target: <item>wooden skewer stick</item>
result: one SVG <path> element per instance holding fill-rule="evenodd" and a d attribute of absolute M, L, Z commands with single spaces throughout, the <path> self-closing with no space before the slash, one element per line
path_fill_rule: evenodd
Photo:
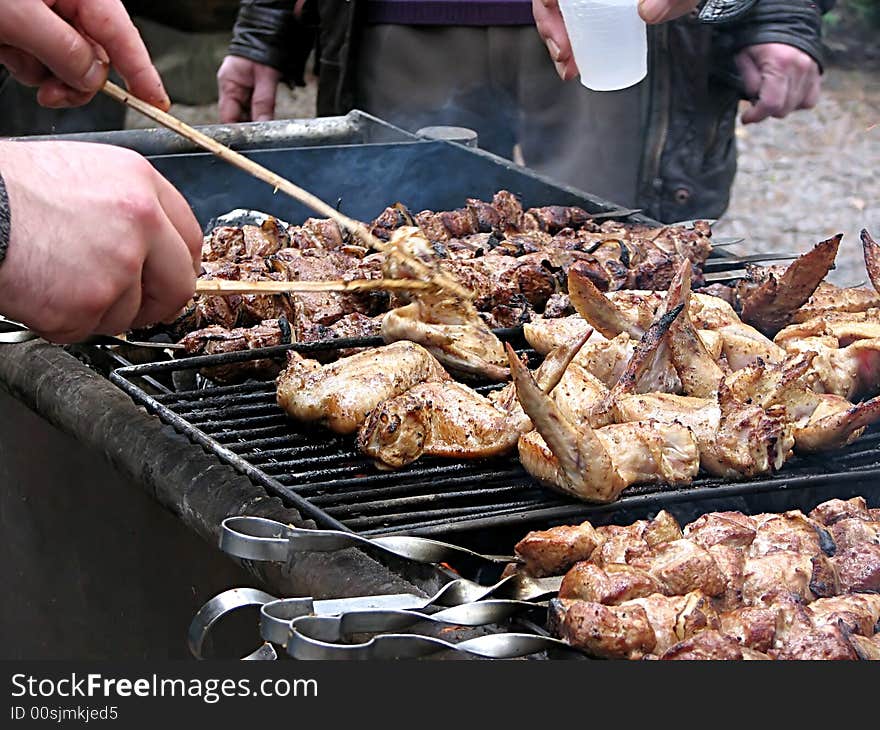
<path fill-rule="evenodd" d="M 190 126 L 173 116 L 139 99 L 108 80 L 103 87 L 104 93 L 212 153 L 225 161 L 272 186 L 277 191 L 281 191 L 320 214 L 334 220 L 339 226 L 360 238 L 367 246 L 379 251 L 387 252 L 395 249 L 373 235 L 364 224 L 346 216 L 311 193 Z M 436 271 L 420 260 L 397 249 L 398 255 L 404 256 L 415 272 L 461 297 L 469 300 L 473 299 L 473 294 L 443 272 Z"/>
<path fill-rule="evenodd" d="M 430 288 L 430 283 L 413 279 L 383 279 L 367 280 L 287 281 L 264 280 L 258 281 L 240 281 L 217 279 L 198 279 L 196 285 L 196 293 L 203 295 L 237 295 L 255 294 L 266 295 L 297 292 L 348 292 L 382 290 L 420 290 Z"/>

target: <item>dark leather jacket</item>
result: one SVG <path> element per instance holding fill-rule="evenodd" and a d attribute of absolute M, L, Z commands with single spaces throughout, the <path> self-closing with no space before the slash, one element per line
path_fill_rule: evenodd
<path fill-rule="evenodd" d="M 703 217 L 719 217 L 727 208 L 736 165 L 735 125 L 740 90 L 733 57 L 741 48 L 764 43 L 784 43 L 801 49 L 822 64 L 821 15 L 832 7 L 835 0 L 758 0 L 749 11 L 729 23 L 701 24 L 694 15 L 649 28 L 649 92 L 643 136 L 638 205 L 658 220 L 672 221 Z M 353 80 L 357 30 L 363 5 L 355 0 L 309 0 L 300 19 L 294 18 L 293 0 L 243 0 L 229 52 L 280 69 L 291 81 L 301 83 L 303 66 L 313 43 L 317 43 L 320 74 L 317 107 L 320 116 L 342 114 L 357 106 Z"/>

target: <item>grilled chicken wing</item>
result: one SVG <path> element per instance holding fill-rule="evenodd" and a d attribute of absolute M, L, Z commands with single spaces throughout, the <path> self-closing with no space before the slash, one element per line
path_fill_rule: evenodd
<path fill-rule="evenodd" d="M 575 339 L 592 332 L 592 327 L 582 318 L 578 315 L 552 319 L 536 318 L 530 322 L 523 325 L 523 333 L 528 344 L 540 354 L 545 355 L 554 349 L 569 343 Z"/>
<path fill-rule="evenodd" d="M 816 353 L 807 376 L 807 383 L 810 389 L 817 393 L 828 393 L 852 400 L 864 395 L 873 395 L 880 392 L 880 339 L 860 339 L 845 347 L 839 347 L 836 338 L 826 337 L 809 337 L 789 342 L 787 346 L 790 353 L 811 351 Z"/>
<path fill-rule="evenodd" d="M 353 433 L 360 427 L 369 412 L 384 400 L 398 395 L 423 382 L 448 380 L 449 376 L 438 362 L 425 348 L 410 342 L 399 342 L 351 356 L 323 366 L 313 360 L 307 360 L 295 353 L 289 353 L 287 368 L 277 379 L 277 403 L 290 415 L 298 420 L 319 422 L 339 433 Z"/>
<path fill-rule="evenodd" d="M 749 477 L 778 470 L 788 457 L 794 444 L 792 429 L 781 413 L 768 412 L 758 406 L 744 404 L 726 396 L 719 401 L 658 393 L 641 395 L 625 396 L 616 401 L 616 413 L 620 422 L 653 420 L 658 423 L 684 425 L 693 433 L 699 450 L 701 467 L 713 475 L 729 478 Z"/>
<path fill-rule="evenodd" d="M 854 313 L 880 307 L 880 292 L 865 288 L 847 288 L 839 287 L 828 282 L 822 282 L 804 306 L 794 313 L 791 319 L 792 323 L 800 323 L 831 312 Z"/>
<path fill-rule="evenodd" d="M 775 336 L 774 342 L 787 349 L 791 342 L 810 337 L 830 337 L 837 341 L 838 347 L 845 347 L 858 340 L 880 338 L 880 309 L 869 309 L 859 312 L 827 312 L 805 321 L 787 326 Z"/>
<path fill-rule="evenodd" d="M 691 266 L 685 265 L 679 269 L 670 287 L 665 306 L 671 309 L 678 306 L 684 307 L 681 315 L 672 323 L 669 333 L 669 346 L 673 365 L 682 383 L 682 389 L 685 395 L 703 398 L 714 398 L 724 374 L 721 367 L 717 363 L 717 356 L 713 357 L 707 349 L 692 322 L 690 314 L 691 286 Z"/>
<path fill-rule="evenodd" d="M 555 402 L 543 392 L 513 352 L 509 350 L 510 365 L 519 400 L 537 430 L 519 438 L 520 459 L 524 467 L 540 481 L 579 498 L 594 501 L 613 501 L 625 487 L 638 482 L 665 481 L 671 483 L 689 483 L 697 473 L 699 463 L 696 443 L 690 430 L 678 425 L 661 425 L 649 422 L 614 425 L 595 430 L 585 423 L 575 425 L 565 420 Z"/>
<path fill-rule="evenodd" d="M 399 468 L 426 454 L 456 458 L 483 458 L 504 454 L 514 449 L 520 435 L 532 429 L 531 422 L 517 401 L 513 385 L 509 384 L 491 400 L 465 385 L 451 380 L 422 382 L 404 393 L 381 403 L 369 414 L 359 432 L 358 443 L 360 450 L 386 467 Z M 579 339 L 565 345 L 549 355 L 535 374 L 544 391 L 552 390 L 590 333 L 586 333 Z"/>
<path fill-rule="evenodd" d="M 411 303 L 387 312 L 382 323 L 382 336 L 387 343 L 406 340 L 421 344 L 450 369 L 468 375 L 485 377 L 492 380 L 506 380 L 509 374 L 505 364 L 505 356 L 502 344 L 479 315 L 473 303 L 460 298 L 438 287 L 411 292 Z M 411 255 L 425 257 L 425 252 L 430 252 L 430 244 L 417 228 L 406 227 L 396 230 L 392 237 L 391 244 Z M 385 273 L 391 277 L 410 276 L 406 261 L 391 252 L 386 259 Z"/>
<path fill-rule="evenodd" d="M 833 266 L 843 235 L 839 235 L 818 243 L 811 251 L 799 257 L 778 276 L 772 271 L 768 272 L 765 279 L 756 286 L 750 282 L 742 282 L 739 290 L 743 321 L 756 327 L 769 336 L 774 335 L 790 321 L 795 312 L 805 304 Z"/>

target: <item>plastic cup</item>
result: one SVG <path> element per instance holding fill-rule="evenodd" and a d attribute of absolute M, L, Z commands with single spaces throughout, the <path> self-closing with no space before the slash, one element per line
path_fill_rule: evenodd
<path fill-rule="evenodd" d="M 638 14 L 638 0 L 559 0 L 559 6 L 572 46 L 573 54 L 579 70 L 581 83 L 588 88 L 597 91 L 611 91 L 627 88 L 644 79 L 647 74 L 647 32 L 645 23 Z"/>

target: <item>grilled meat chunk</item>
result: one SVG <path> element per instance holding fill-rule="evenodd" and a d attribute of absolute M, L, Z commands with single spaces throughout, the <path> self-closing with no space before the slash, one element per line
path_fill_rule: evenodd
<path fill-rule="evenodd" d="M 580 649 L 592 656 L 611 659 L 639 659 L 655 650 L 657 639 L 645 610 L 641 605 L 609 606 L 587 601 L 553 599 L 550 606 L 560 637 L 576 648 Z"/>
<path fill-rule="evenodd" d="M 594 551 L 603 540 L 588 521 L 576 526 L 561 526 L 542 531 L 530 531 L 515 547 L 516 554 L 524 561 L 527 572 L 534 577 L 561 575 L 578 562 L 588 560 Z"/>
<path fill-rule="evenodd" d="M 423 382 L 448 380 L 449 376 L 431 354 L 419 345 L 409 342 L 400 342 L 354 355 L 323 366 L 313 360 L 307 360 L 294 353 L 290 353 L 287 367 L 277 380 L 277 403 L 292 417 L 305 422 L 319 422 L 336 432 L 345 434 L 357 431 L 369 412 L 384 400 L 398 395 Z"/>
<path fill-rule="evenodd" d="M 758 515 L 754 518 L 757 528 L 755 536 L 748 548 L 748 557 L 759 557 L 779 551 L 789 551 L 810 556 L 814 556 L 827 552 L 833 553 L 834 543 L 824 527 L 811 520 L 798 510 L 777 514 Z"/>
<path fill-rule="evenodd" d="M 289 324 L 284 317 L 276 320 L 267 320 L 255 327 L 228 329 L 215 325 L 195 331 L 183 338 L 182 342 L 188 355 L 210 355 L 289 344 L 292 340 L 292 332 Z M 279 364 L 270 359 L 260 359 L 202 369 L 202 374 L 220 383 L 225 383 L 250 377 L 274 377 L 280 370 Z"/>
<path fill-rule="evenodd" d="M 659 545 L 629 562 L 632 566 L 643 569 L 659 582 L 665 595 L 683 595 L 694 590 L 700 590 L 708 596 L 719 596 L 725 591 L 725 580 L 710 552 L 687 539 L 681 539 Z"/>
<path fill-rule="evenodd" d="M 776 633 L 777 613 L 772 607 L 757 606 L 737 608 L 720 614 L 721 632 L 734 639 L 743 646 L 765 653 L 772 648 Z"/>
<path fill-rule="evenodd" d="M 872 636 L 880 619 L 880 595 L 862 594 L 845 595 L 818 599 L 808 605 L 806 609 L 813 625 L 817 627 L 830 624 L 842 626 L 849 633 L 859 634 L 865 636 Z"/>
<path fill-rule="evenodd" d="M 795 595 L 806 601 L 814 596 L 809 588 L 813 574 L 813 561 L 812 556 L 790 551 L 778 551 L 757 557 L 747 557 L 744 568 L 743 593 L 743 601 L 746 605 L 755 606 L 771 603 L 782 593 Z"/>
<path fill-rule="evenodd" d="M 710 660 L 714 661 L 725 660 L 767 660 L 772 658 L 763 653 L 742 645 L 736 639 L 716 630 L 706 630 L 698 633 L 674 645 L 660 656 L 660 660 L 682 660 L 691 661 Z"/>
<path fill-rule="evenodd" d="M 649 596 L 663 591 L 661 583 L 645 571 L 629 565 L 613 563 L 600 567 L 591 562 L 584 561 L 575 564 L 564 576 L 559 592 L 559 597 L 563 599 L 576 599 L 590 601 L 607 605 L 618 605 L 631 599 Z"/>
<path fill-rule="evenodd" d="M 880 544 L 861 544 L 838 552 L 831 560 L 838 578 L 841 592 L 863 592 L 880 593 Z"/>
<path fill-rule="evenodd" d="M 831 527 L 840 520 L 852 518 L 867 521 L 873 521 L 873 517 L 863 497 L 854 497 L 848 500 L 833 499 L 822 503 L 808 514 L 811 519 L 827 527 Z"/>
<path fill-rule="evenodd" d="M 756 532 L 756 525 L 754 519 L 739 512 L 712 512 L 704 515 L 686 526 L 684 530 L 684 537 L 708 549 L 716 545 L 724 545 L 734 547 L 748 547 L 754 539 Z"/>

